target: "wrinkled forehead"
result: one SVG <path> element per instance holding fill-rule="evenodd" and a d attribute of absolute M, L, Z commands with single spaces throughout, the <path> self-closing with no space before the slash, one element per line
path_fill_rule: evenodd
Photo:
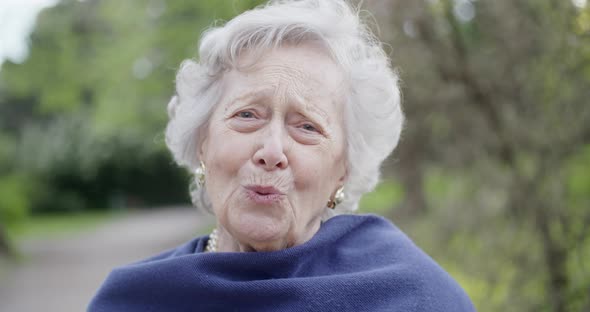
<path fill-rule="evenodd" d="M 263 89 L 267 92 L 274 92 L 278 97 L 293 96 L 304 98 L 310 101 L 328 98 L 335 101 L 342 101 L 347 89 L 347 81 L 344 72 L 323 47 L 313 44 L 305 44 L 301 45 L 289 45 L 262 52 L 256 51 L 246 52 L 239 56 L 236 66 L 224 76 L 226 91 L 233 93 L 249 92 L 254 89 Z"/>

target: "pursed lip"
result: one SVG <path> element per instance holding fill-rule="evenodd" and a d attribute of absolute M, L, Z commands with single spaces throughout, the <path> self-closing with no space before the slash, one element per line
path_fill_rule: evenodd
<path fill-rule="evenodd" d="M 249 186 L 245 186 L 247 198 L 258 205 L 272 205 L 280 201 L 284 198 L 284 194 L 274 187 L 270 186 L 251 185 Z"/>
<path fill-rule="evenodd" d="M 251 185 L 247 186 L 245 186 L 246 189 L 250 191 L 254 192 L 260 195 L 283 195 L 285 194 L 279 191 L 279 190 L 272 186 Z"/>

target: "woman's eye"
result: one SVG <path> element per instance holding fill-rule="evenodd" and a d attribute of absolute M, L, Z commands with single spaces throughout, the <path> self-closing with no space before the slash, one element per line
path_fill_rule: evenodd
<path fill-rule="evenodd" d="M 312 132 L 318 132 L 320 131 L 313 126 L 314 125 L 308 124 L 303 124 L 302 127 L 304 130 Z"/>
<path fill-rule="evenodd" d="M 249 111 L 242 111 L 237 114 L 238 117 L 242 118 L 246 118 L 246 119 L 250 118 L 254 118 L 255 117 L 253 113 Z"/>

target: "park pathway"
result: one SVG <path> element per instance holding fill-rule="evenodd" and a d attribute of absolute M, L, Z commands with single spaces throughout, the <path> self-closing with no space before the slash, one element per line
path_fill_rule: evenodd
<path fill-rule="evenodd" d="M 180 207 L 144 212 L 134 212 L 82 233 L 77 234 L 73 237 L 49 239 L 26 242 L 20 247 L 25 259 L 17 265 L 11 265 L 9 269 L 0 276 L 0 312 L 54 311 L 65 312 L 84 311 L 92 296 L 113 267 L 136 261 L 174 247 L 198 235 L 205 233 L 213 224 L 213 218 L 188 207 Z"/>

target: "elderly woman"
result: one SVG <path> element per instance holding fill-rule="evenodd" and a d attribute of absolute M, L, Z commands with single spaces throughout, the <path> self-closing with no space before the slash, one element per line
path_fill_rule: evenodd
<path fill-rule="evenodd" d="M 274 1 L 265 6 L 239 15 L 222 27 L 212 29 L 204 34 L 200 46 L 200 62 L 187 61 L 182 64 L 176 80 L 177 92 L 169 104 L 170 119 L 166 133 L 167 143 L 177 162 L 196 174 L 192 195 L 195 202 L 213 213 L 217 221 L 216 229 L 208 236 L 197 238 L 175 249 L 146 260 L 114 270 L 90 304 L 90 311 L 474 311 L 470 300 L 450 276 L 386 219 L 372 215 L 341 214 L 356 210 L 360 196 L 376 187 L 381 163 L 397 145 L 403 123 L 397 77 L 379 43 L 347 3 L 335 0 L 305 0 L 301 1 Z"/>

